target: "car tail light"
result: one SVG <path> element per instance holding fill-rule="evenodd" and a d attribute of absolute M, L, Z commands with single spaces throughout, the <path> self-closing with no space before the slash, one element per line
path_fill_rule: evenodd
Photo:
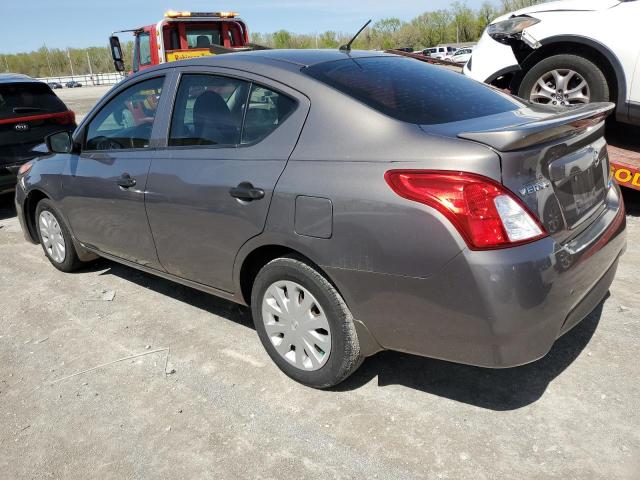
<path fill-rule="evenodd" d="M 385 179 L 391 188 L 400 196 L 435 208 L 449 219 L 461 234 L 470 248 L 475 249 L 503 248 L 529 242 L 546 236 L 544 229 L 540 223 L 514 195 L 500 184 L 490 179 L 479 175 L 461 172 L 414 170 L 392 170 L 385 173 Z"/>
<path fill-rule="evenodd" d="M 58 124 L 64 125 L 68 125 L 76 123 L 75 122 L 75 114 L 73 111 L 69 110 L 68 111 L 55 117 L 54 116 L 55 120 Z"/>

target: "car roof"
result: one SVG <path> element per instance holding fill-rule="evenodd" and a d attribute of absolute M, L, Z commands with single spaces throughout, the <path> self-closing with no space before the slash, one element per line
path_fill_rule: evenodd
<path fill-rule="evenodd" d="M 369 51 L 355 50 L 348 52 L 342 52 L 337 49 L 325 50 L 299 49 L 275 49 L 273 50 L 265 50 L 241 52 L 201 57 L 162 64 L 156 67 L 143 70 L 143 72 L 175 66 L 176 67 L 193 65 L 210 66 L 215 66 L 241 69 L 251 63 L 260 64 L 268 64 L 269 66 L 289 70 L 293 66 L 300 68 L 327 62 L 351 58 L 390 56 L 394 55 L 378 51 Z"/>
<path fill-rule="evenodd" d="M 380 51 L 373 51 L 353 50 L 349 52 L 344 52 L 337 49 L 324 49 L 320 50 L 308 49 L 301 49 L 279 50 L 266 50 L 250 52 L 246 52 L 246 54 L 259 56 L 264 58 L 296 64 L 302 66 L 309 66 L 321 63 L 349 58 L 359 58 L 375 56 L 386 56 L 390 55 Z"/>
<path fill-rule="evenodd" d="M 29 76 L 23 74 L 11 73 L 0 73 L 0 84 L 19 83 L 44 83 L 39 80 L 33 78 Z"/>

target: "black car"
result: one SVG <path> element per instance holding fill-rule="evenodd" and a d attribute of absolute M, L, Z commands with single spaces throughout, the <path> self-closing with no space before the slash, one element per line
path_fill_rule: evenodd
<path fill-rule="evenodd" d="M 61 83 L 57 82 L 49 82 L 48 85 L 53 89 L 62 89 L 63 87 L 63 85 Z"/>
<path fill-rule="evenodd" d="M 13 74 L 0 74 L 0 194 L 13 190 L 15 186 L 17 173 L 21 165 L 39 155 L 31 150 L 37 145 L 43 143 L 45 136 L 58 131 L 73 131 L 76 126 L 74 113 L 57 97 L 46 83 L 34 79 L 25 75 Z"/>
<path fill-rule="evenodd" d="M 82 87 L 82 84 L 80 82 L 73 80 L 66 83 L 66 85 L 67 88 L 77 88 Z"/>

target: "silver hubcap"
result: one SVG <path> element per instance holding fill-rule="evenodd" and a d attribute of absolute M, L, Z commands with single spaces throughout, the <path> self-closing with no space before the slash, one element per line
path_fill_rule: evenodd
<path fill-rule="evenodd" d="M 49 257 L 57 263 L 62 263 L 65 258 L 65 242 L 58 222 L 51 212 L 45 210 L 40 213 L 38 226 L 44 247 Z"/>
<path fill-rule="evenodd" d="M 268 287 L 262 301 L 262 318 L 268 337 L 278 353 L 291 364 L 300 369 L 310 371 L 319 369 L 327 362 L 331 349 L 331 336 L 329 324 L 320 304 L 310 292 L 299 284 L 289 281 L 278 281 Z"/>
<path fill-rule="evenodd" d="M 578 73 L 569 69 L 557 69 L 546 73 L 540 77 L 534 85 L 530 94 L 530 100 L 537 103 L 564 106 L 589 103 L 590 99 L 590 91 L 589 86 L 585 79 Z"/>

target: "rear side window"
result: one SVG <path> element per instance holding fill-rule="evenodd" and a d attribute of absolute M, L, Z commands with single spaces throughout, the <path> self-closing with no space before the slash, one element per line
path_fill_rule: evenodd
<path fill-rule="evenodd" d="M 41 83 L 23 83 L 0 84 L 0 120 L 4 119 L 15 118 L 52 113 L 59 113 L 68 110 L 65 105 L 52 91 L 48 85 Z"/>
<path fill-rule="evenodd" d="M 521 106 L 516 100 L 485 85 L 454 72 L 416 60 L 398 57 L 371 57 L 369 58 L 352 58 L 318 64 L 305 69 L 307 74 L 387 115 L 402 121 L 423 125 L 447 123 L 471 119 L 515 110 Z"/>
<path fill-rule="evenodd" d="M 296 102 L 290 98 L 260 85 L 253 84 L 252 87 L 242 135 L 242 144 L 258 142 L 267 136 L 281 124 L 295 108 Z"/>
<path fill-rule="evenodd" d="M 226 147 L 259 142 L 281 125 L 295 108 L 296 102 L 287 96 L 260 85 L 234 78 L 208 74 L 184 74 L 181 79 L 174 107 L 169 138 L 169 146 L 211 146 Z"/>
<path fill-rule="evenodd" d="M 249 87 L 249 83 L 241 80 L 222 76 L 202 74 L 184 74 L 181 79 L 175 103 L 171 126 L 169 142 L 169 146 L 188 146 L 203 145 L 232 146 L 239 144 L 242 121 Z"/>

